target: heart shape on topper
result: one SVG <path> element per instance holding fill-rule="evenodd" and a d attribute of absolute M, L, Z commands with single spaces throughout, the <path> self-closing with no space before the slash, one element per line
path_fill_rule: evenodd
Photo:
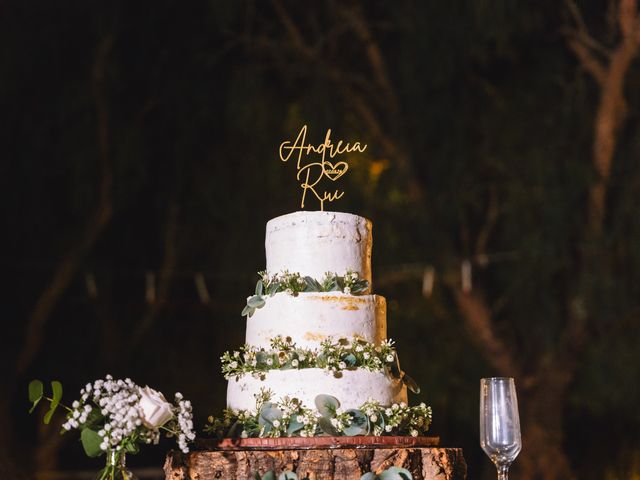
<path fill-rule="evenodd" d="M 326 177 L 333 181 L 335 181 L 346 173 L 348 169 L 348 165 L 345 161 L 340 161 L 333 164 L 327 161 L 324 161 L 323 166 L 323 170 Z"/>

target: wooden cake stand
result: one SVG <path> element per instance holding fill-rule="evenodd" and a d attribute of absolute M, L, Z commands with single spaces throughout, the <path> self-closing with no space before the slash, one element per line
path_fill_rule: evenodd
<path fill-rule="evenodd" d="M 311 480 L 358 480 L 366 472 L 380 472 L 393 465 L 405 468 L 411 472 L 414 480 L 466 480 L 466 465 L 461 448 L 439 448 L 439 437 L 382 436 L 323 437 L 303 438 L 304 437 L 201 440 L 196 441 L 196 449 L 188 454 L 169 452 L 164 467 L 167 480 L 205 480 L 214 479 L 253 480 L 256 472 L 262 475 L 271 469 L 277 475 L 286 470 L 295 472 L 300 480 L 307 478 Z"/>

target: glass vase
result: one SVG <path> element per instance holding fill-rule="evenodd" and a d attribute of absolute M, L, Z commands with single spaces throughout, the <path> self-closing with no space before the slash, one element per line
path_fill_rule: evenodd
<path fill-rule="evenodd" d="M 98 474 L 95 478 L 95 480 L 139 480 L 137 476 L 132 473 L 126 466 L 126 455 L 123 451 L 110 450 L 106 452 L 106 466 Z"/>

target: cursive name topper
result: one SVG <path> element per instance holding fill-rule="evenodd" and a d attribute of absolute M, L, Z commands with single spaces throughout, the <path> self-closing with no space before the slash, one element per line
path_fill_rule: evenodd
<path fill-rule="evenodd" d="M 328 160 L 342 154 L 356 152 L 362 153 L 366 150 L 367 144 L 361 145 L 359 141 L 352 144 L 339 140 L 335 146 L 331 140 L 331 129 L 327 130 L 324 142 L 316 146 L 306 143 L 307 125 L 303 125 L 294 141 L 287 140 L 281 143 L 279 149 L 280 161 L 287 162 L 292 156 L 297 157 L 297 179 L 300 183 L 302 190 L 301 208 L 305 208 L 305 201 L 308 193 L 312 194 L 320 203 L 320 210 L 324 211 L 324 202 L 332 202 L 339 199 L 344 195 L 344 191 L 336 189 L 332 192 L 321 190 L 320 183 L 324 178 L 334 182 L 344 175 L 350 167 L 345 160 L 333 161 Z M 319 161 L 306 161 L 311 154 L 320 155 Z"/>

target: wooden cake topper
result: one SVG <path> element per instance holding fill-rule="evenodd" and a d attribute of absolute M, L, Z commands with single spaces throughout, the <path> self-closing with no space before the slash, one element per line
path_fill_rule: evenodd
<path fill-rule="evenodd" d="M 331 202 L 339 199 L 344 195 L 344 191 L 336 189 L 332 192 L 320 189 L 320 182 L 325 178 L 334 182 L 344 175 L 350 166 L 343 160 L 333 160 L 336 156 L 346 153 L 357 152 L 361 153 L 365 151 L 368 145 L 356 142 L 352 145 L 341 140 L 335 145 L 331 141 L 331 129 L 327 130 L 324 143 L 315 146 L 306 143 L 307 125 L 304 125 L 294 141 L 287 140 L 281 143 L 279 149 L 279 157 L 285 163 L 293 156 L 297 156 L 297 179 L 300 183 L 302 190 L 301 208 L 305 208 L 305 200 L 308 192 L 314 196 L 320 203 L 320 210 L 324 210 L 324 201 Z M 304 162 L 310 154 L 320 155 L 319 161 Z"/>

